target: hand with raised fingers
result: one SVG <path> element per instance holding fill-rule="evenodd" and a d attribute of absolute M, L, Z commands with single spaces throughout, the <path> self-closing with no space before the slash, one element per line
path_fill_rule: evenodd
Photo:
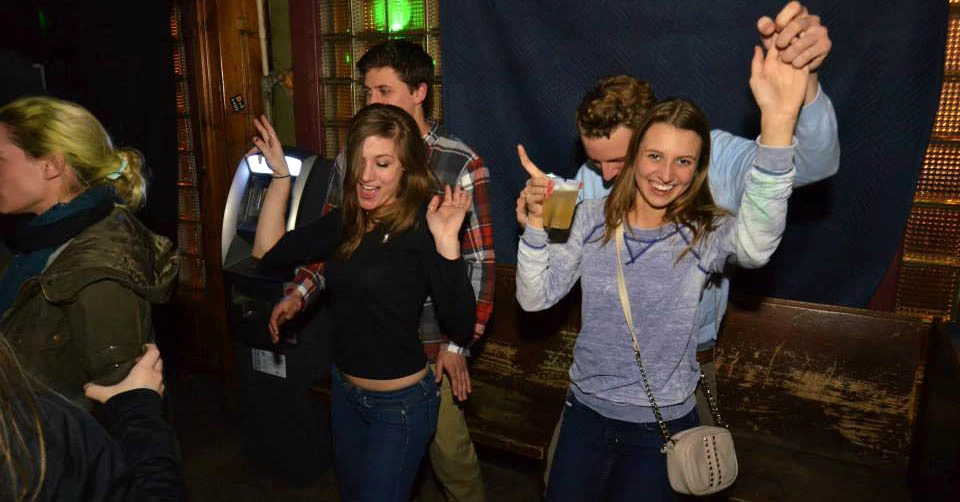
<path fill-rule="evenodd" d="M 282 146 L 273 127 L 265 115 L 253 118 L 253 123 L 259 134 L 253 138 L 254 147 L 246 153 L 248 156 L 259 152 L 263 155 L 269 168 L 273 171 L 274 177 L 285 178 L 290 176 L 290 172 L 285 157 Z"/>
<path fill-rule="evenodd" d="M 780 60 L 778 56 L 779 51 L 775 45 L 765 52 L 759 46 L 755 47 L 751 67 L 750 86 L 757 104 L 761 111 L 761 142 L 768 146 L 786 146 L 792 143 L 793 130 L 805 95 L 808 72 L 806 67 L 798 69 Z"/>
<path fill-rule="evenodd" d="M 434 195 L 427 208 L 426 217 L 428 226 L 436 244 L 438 253 L 449 259 L 457 259 L 460 255 L 459 235 L 464 220 L 471 204 L 471 194 L 458 185 L 452 192 L 448 184 L 444 189 L 443 198 L 439 195 Z"/>
<path fill-rule="evenodd" d="M 516 209 L 518 222 L 523 226 L 530 225 L 536 228 L 543 228 L 542 214 L 544 201 L 553 192 L 553 182 L 530 159 L 524 147 L 518 144 L 517 149 L 521 164 L 530 177 L 527 182 L 518 199 Z"/>
<path fill-rule="evenodd" d="M 757 21 L 757 28 L 764 42 L 764 47 L 768 49 L 773 46 L 780 50 L 780 60 L 797 68 L 807 66 L 810 72 L 816 71 L 824 62 L 832 47 L 828 29 L 822 25 L 820 17 L 809 13 L 806 7 L 796 1 L 791 1 L 783 7 L 774 20 L 765 15 Z"/>
<path fill-rule="evenodd" d="M 165 388 L 163 381 L 163 362 L 160 356 L 160 352 L 155 344 L 149 343 L 145 346 L 145 353 L 140 357 L 127 376 L 117 384 L 107 386 L 91 383 L 84 384 L 84 394 L 89 398 L 104 404 L 111 398 L 121 393 L 137 389 L 150 389 L 163 396 Z"/>

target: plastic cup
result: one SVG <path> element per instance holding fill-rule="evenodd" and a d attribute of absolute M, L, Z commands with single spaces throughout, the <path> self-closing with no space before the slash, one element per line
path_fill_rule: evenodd
<path fill-rule="evenodd" d="M 580 187 L 580 182 L 576 180 L 566 180 L 562 178 L 549 176 L 554 186 L 552 194 L 545 199 L 543 209 L 543 219 L 545 227 L 560 230 L 568 230 L 571 226 Z"/>

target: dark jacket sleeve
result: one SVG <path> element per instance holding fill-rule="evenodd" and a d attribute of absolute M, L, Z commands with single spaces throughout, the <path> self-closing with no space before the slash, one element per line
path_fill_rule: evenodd
<path fill-rule="evenodd" d="M 426 220 L 420 221 L 421 231 L 425 234 L 422 240 L 422 254 L 429 283 L 429 290 L 438 316 L 441 329 L 459 346 L 468 347 L 473 337 L 476 321 L 476 299 L 462 256 L 452 261 L 438 254 L 432 235 L 427 228 Z"/>
<path fill-rule="evenodd" d="M 302 264 L 326 261 L 331 257 L 342 241 L 343 227 L 341 212 L 338 208 L 308 225 L 299 227 L 284 234 L 274 247 L 265 254 L 260 261 L 261 268 L 269 270 L 280 269 L 288 269 Z"/>
<path fill-rule="evenodd" d="M 126 501 L 180 501 L 185 499 L 184 485 L 175 450 L 175 438 L 172 428 L 162 417 L 162 397 L 154 391 L 146 389 L 138 389 L 118 394 L 106 402 L 103 407 L 105 423 L 122 450 L 126 468 L 121 476 L 112 486 L 109 500 Z"/>
<path fill-rule="evenodd" d="M 152 340 L 152 320 L 150 303 L 131 289 L 117 282 L 107 280 L 94 283 L 82 289 L 77 295 L 77 299 L 64 308 L 78 346 L 83 352 L 83 359 L 89 380 L 102 385 L 112 385 L 123 379 L 143 352 L 143 344 Z"/>

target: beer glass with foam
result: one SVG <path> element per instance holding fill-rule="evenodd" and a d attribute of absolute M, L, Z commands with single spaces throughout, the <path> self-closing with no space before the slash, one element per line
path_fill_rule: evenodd
<path fill-rule="evenodd" d="M 558 230 L 568 230 L 571 225 L 577 201 L 577 197 L 579 192 L 580 182 L 576 180 L 567 180 L 558 177 L 548 176 L 553 182 L 554 189 L 551 195 L 545 199 L 543 206 L 543 220 L 545 228 L 550 228 Z"/>

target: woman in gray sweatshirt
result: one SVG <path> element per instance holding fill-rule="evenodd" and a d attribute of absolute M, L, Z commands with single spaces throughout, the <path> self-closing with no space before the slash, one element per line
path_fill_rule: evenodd
<path fill-rule="evenodd" d="M 793 177 L 793 131 L 804 95 L 807 71 L 780 62 L 775 47 L 764 53 L 757 47 L 752 63 L 750 85 L 761 112 L 761 128 L 755 164 L 748 179 L 738 215 L 731 215 L 714 204 L 706 179 L 711 132 L 702 111 L 691 102 L 674 99 L 656 104 L 632 138 L 623 173 L 606 199 L 584 201 L 578 208 L 568 241 L 550 244 L 543 226 L 542 205 L 530 197 L 527 224 L 518 249 L 517 300 L 526 311 L 543 310 L 559 302 L 579 279 L 582 287 L 582 323 L 570 372 L 571 384 L 547 492 L 546 500 L 600 500 L 612 495 L 622 500 L 668 500 L 677 496 L 670 488 L 661 447 L 664 442 L 638 369 L 618 293 L 616 231 L 622 224 L 625 244 L 620 250 L 627 291 L 646 375 L 671 434 L 697 426 L 694 392 L 699 375 L 696 334 L 698 299 L 710 274 L 721 271 L 728 261 L 756 267 L 767 262 L 779 243 L 783 231 Z"/>

